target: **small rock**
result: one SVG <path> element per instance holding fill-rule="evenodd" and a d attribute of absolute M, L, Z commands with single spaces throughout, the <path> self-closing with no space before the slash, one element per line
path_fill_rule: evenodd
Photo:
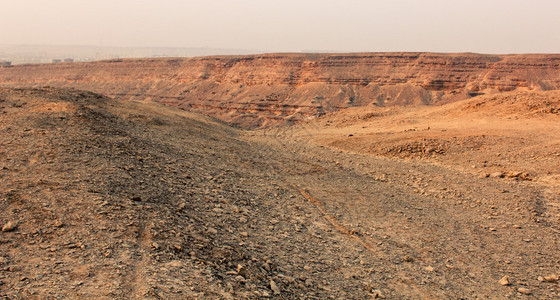
<path fill-rule="evenodd" d="M 495 173 L 491 173 L 489 176 L 489 177 L 494 178 L 501 178 L 505 177 L 505 174 L 502 172 L 493 172 Z"/>
<path fill-rule="evenodd" d="M 242 275 L 240 276 L 246 277 L 246 268 L 243 266 L 239 264 L 238 263 L 237 270 L 237 274 Z"/>
<path fill-rule="evenodd" d="M 428 266 L 424 268 L 425 270 L 429 272 L 433 272 L 434 270 L 434 268 L 430 266 Z"/>
<path fill-rule="evenodd" d="M 2 228 L 2 231 L 5 232 L 13 231 L 17 226 L 18 225 L 17 222 L 9 221 L 9 222 L 5 224 Z"/>
<path fill-rule="evenodd" d="M 371 291 L 371 297 L 374 299 L 385 299 L 385 297 L 380 290 L 376 289 Z"/>
<path fill-rule="evenodd" d="M 509 275 L 508 277 L 507 275 L 505 276 L 501 279 L 499 281 L 500 284 L 504 286 L 510 285 Z"/>
<path fill-rule="evenodd" d="M 263 269 L 269 272 L 271 271 L 271 268 L 269 263 L 268 262 L 264 262 L 266 263 L 263 263 L 262 268 L 263 266 Z"/>
<path fill-rule="evenodd" d="M 518 292 L 522 293 L 523 294 L 527 295 L 531 294 L 531 290 L 527 288 L 520 287 L 519 289 L 518 287 Z"/>
<path fill-rule="evenodd" d="M 243 283 L 247 281 L 246 280 L 245 277 L 244 277 L 240 275 L 239 275 L 234 278 L 234 279 L 239 282 Z"/>
<path fill-rule="evenodd" d="M 209 227 L 207 231 L 211 234 L 215 235 L 216 234 L 219 232 L 215 229 L 211 227 Z"/>
<path fill-rule="evenodd" d="M 11 272 L 15 272 L 20 270 L 20 268 L 16 266 L 12 266 L 4 268 L 5 271 Z"/>
<path fill-rule="evenodd" d="M 544 280 L 548 282 L 557 282 L 559 280 L 559 276 L 557 275 L 551 275 L 547 276 L 544 276 Z"/>
<path fill-rule="evenodd" d="M 278 295 L 280 294 L 280 290 L 276 283 L 271 279 L 270 282 L 270 287 L 274 294 L 274 295 Z"/>
<path fill-rule="evenodd" d="M 158 249 L 160 248 L 159 244 L 157 242 L 153 242 L 151 245 L 153 248 Z"/>

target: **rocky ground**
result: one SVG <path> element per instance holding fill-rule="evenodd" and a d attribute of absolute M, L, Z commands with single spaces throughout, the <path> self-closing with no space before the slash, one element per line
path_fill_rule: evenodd
<path fill-rule="evenodd" d="M 304 130 L 299 134 L 310 137 L 315 143 L 355 153 L 407 160 L 422 160 L 447 166 L 458 171 L 486 176 L 519 178 L 553 186 L 560 186 L 560 94 L 557 90 L 548 92 L 515 92 L 479 97 L 457 103 L 433 107 L 399 108 L 383 108 L 373 107 L 344 110 L 298 126 Z"/>
<path fill-rule="evenodd" d="M 33 298 L 105 298 L 224 299 L 267 298 L 290 299 L 397 299 L 558 298 L 560 214 L 559 188 L 544 181 L 482 176 L 477 172 L 467 172 L 441 160 L 410 159 L 349 150 L 320 134 L 320 123 L 255 131 L 237 130 L 212 119 L 146 102 L 120 102 L 89 92 L 49 89 L 1 89 L 0 98 L 0 295 L 6 299 Z"/>

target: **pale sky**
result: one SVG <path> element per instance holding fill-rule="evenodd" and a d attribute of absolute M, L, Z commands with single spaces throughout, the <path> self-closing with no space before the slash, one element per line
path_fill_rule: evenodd
<path fill-rule="evenodd" d="M 389 1 L 373 0 L 197 0 L 0 0 L 0 44 L 82 45 L 136 47 L 198 47 L 252 49 L 268 52 L 298 52 L 304 50 L 322 50 L 352 52 L 371 51 L 416 51 L 502 53 L 560 53 L 560 0 L 395 0 Z"/>

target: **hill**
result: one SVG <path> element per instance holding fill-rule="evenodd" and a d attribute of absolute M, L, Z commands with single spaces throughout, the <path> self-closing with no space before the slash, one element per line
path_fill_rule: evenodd
<path fill-rule="evenodd" d="M 324 247 L 321 239 L 309 235 L 305 215 L 310 213 L 311 206 L 296 207 L 293 192 L 262 156 L 263 147 L 246 142 L 239 131 L 206 117 L 166 108 L 159 104 L 131 102 L 123 103 L 89 92 L 49 89 L 1 89 L 0 94 L 1 113 L 0 126 L 1 134 L 0 227 L 0 295 L 9 298 L 27 297 L 50 298 L 234 298 L 262 298 L 281 293 L 290 297 L 325 297 L 329 292 L 319 287 L 329 280 L 342 295 L 368 295 L 359 282 L 336 278 L 336 273 L 312 276 L 310 268 L 322 268 L 323 262 L 319 257 L 333 252 L 334 242 L 329 242 L 324 254 L 318 252 Z"/>
<path fill-rule="evenodd" d="M 83 89 L 106 95 L 117 99 L 142 100 L 149 99 L 188 110 L 211 115 L 231 123 L 250 128 L 282 124 L 290 124 L 346 108 L 372 106 L 384 107 L 408 105 L 437 105 L 466 99 L 479 95 L 518 90 L 546 91 L 560 89 L 560 55 L 548 54 L 517 55 L 445 54 L 431 53 L 358 53 L 354 54 L 272 54 L 241 56 L 223 56 L 188 58 L 137 59 L 118 59 L 88 63 L 22 65 L 0 69 L 0 85 L 15 87 L 21 86 L 32 87 L 48 86 Z"/>

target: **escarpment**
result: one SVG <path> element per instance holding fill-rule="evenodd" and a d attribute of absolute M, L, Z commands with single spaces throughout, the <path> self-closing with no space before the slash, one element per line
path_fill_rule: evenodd
<path fill-rule="evenodd" d="M 244 56 L 226 56 L 187 58 L 121 59 L 85 63 L 22 65 L 0 68 L 0 86 L 50 86 L 82 89 L 104 94 L 118 99 L 135 100 L 152 100 L 189 110 L 210 115 L 231 123 L 247 127 L 256 127 L 295 122 L 345 108 L 358 106 L 435 105 L 457 101 L 478 95 L 517 90 L 560 90 L 560 55 L 551 54 L 513 55 L 449 54 L 424 53 L 359 53 L 355 54 L 271 54 Z"/>

